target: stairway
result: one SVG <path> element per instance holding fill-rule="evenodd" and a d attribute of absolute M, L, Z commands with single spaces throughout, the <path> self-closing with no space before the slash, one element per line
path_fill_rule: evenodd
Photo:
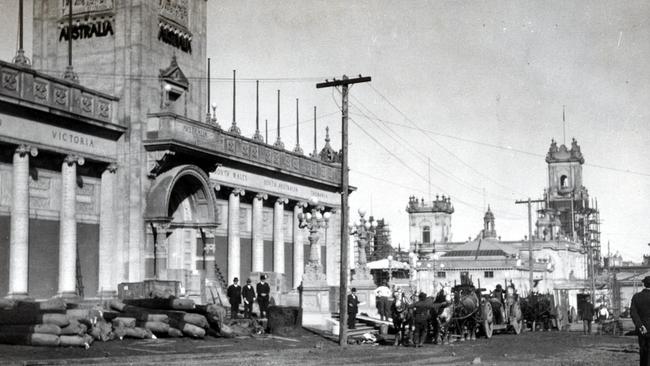
<path fill-rule="evenodd" d="M 367 322 L 363 321 L 357 318 L 355 324 L 355 329 L 348 329 L 347 332 L 348 336 L 358 336 L 367 333 L 378 333 L 379 331 L 378 326 L 377 328 Z M 332 313 L 332 318 L 340 322 L 340 313 Z"/>

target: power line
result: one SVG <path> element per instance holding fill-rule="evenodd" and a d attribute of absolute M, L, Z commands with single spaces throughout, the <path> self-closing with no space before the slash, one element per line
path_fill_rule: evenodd
<path fill-rule="evenodd" d="M 454 174 L 443 167 L 430 160 L 424 158 L 423 155 L 427 155 L 412 147 L 412 143 L 403 138 L 402 136 L 384 123 L 385 128 L 389 130 L 392 134 L 386 133 L 389 137 L 396 141 L 399 145 L 405 148 L 413 154 L 414 156 L 425 164 L 433 164 L 436 170 L 442 174 L 456 181 L 462 185 L 478 194 L 483 194 L 483 188 L 475 186 L 456 176 Z M 510 202 L 513 198 L 491 193 L 489 194 L 501 200 Z M 357 98 L 353 96 L 353 97 L 359 104 L 362 107 L 369 113 L 376 117 L 376 115 Z M 360 110 L 361 115 L 377 126 L 381 131 L 386 132 L 378 125 L 377 125 L 373 119 Z M 379 121 L 383 123 L 380 118 L 375 118 Z M 399 142 L 396 137 L 397 137 L 403 142 Z"/>
<path fill-rule="evenodd" d="M 417 171 L 405 162 L 398 156 L 373 136 L 354 119 L 350 117 L 350 119 L 354 124 L 356 126 L 378 145 L 382 147 L 386 152 L 394 158 L 403 166 L 409 170 L 418 177 L 424 181 L 427 181 L 426 177 L 424 177 Z M 460 199 L 457 196 L 449 194 L 450 197 L 454 198 L 454 200 L 469 207 L 482 213 L 483 212 L 482 208 Z M 442 191 L 446 191 L 438 186 L 434 185 L 434 186 Z"/>
<path fill-rule="evenodd" d="M 429 135 L 421 128 L 414 122 L 404 113 L 398 108 L 386 97 L 375 88 L 371 85 L 371 89 L 377 93 L 381 97 L 392 107 L 419 130 L 424 133 L 427 138 L 451 155 L 468 168 L 473 171 L 479 175 L 508 190 L 514 192 L 518 192 L 516 189 L 506 186 L 479 171 L 467 163 L 454 153 L 443 145 L 434 139 Z"/>

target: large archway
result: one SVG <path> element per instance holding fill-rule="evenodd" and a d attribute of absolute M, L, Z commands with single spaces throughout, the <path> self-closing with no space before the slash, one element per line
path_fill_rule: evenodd
<path fill-rule="evenodd" d="M 147 197 L 147 208 L 145 212 L 145 221 L 151 229 L 153 242 L 148 256 L 152 261 L 147 270 L 148 276 L 160 279 L 180 281 L 189 294 L 201 295 L 203 280 L 215 259 L 206 257 L 206 230 L 218 227 L 215 195 L 210 185 L 208 176 L 199 167 L 191 165 L 182 165 L 169 170 L 156 178 Z"/>

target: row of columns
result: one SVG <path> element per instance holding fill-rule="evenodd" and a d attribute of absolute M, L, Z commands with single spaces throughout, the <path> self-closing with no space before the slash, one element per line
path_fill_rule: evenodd
<path fill-rule="evenodd" d="M 39 150 L 28 145 L 19 145 L 13 156 L 13 169 L 9 269 L 9 297 L 20 298 L 29 296 L 28 278 L 29 264 L 29 158 L 37 156 Z M 76 203 L 77 165 L 84 165 L 84 158 L 73 154 L 65 156 L 61 169 L 61 201 L 59 225 L 59 248 L 58 295 L 66 297 L 76 295 L 77 232 Z M 115 179 L 115 165 L 111 164 L 102 175 L 101 193 L 100 234 L 99 257 L 99 289 L 112 289 L 113 280 L 111 266 L 114 261 L 106 260 L 112 256 L 110 246 L 113 241 L 114 212 L 113 207 L 113 190 Z"/>
<path fill-rule="evenodd" d="M 233 188 L 228 197 L 228 225 L 227 229 L 228 245 L 228 282 L 240 275 L 240 262 L 241 258 L 240 247 L 240 235 L 239 218 L 241 196 L 245 195 L 245 190 L 238 188 Z M 264 272 L 263 201 L 268 199 L 268 194 L 258 193 L 254 197 L 252 203 L 252 272 Z M 283 197 L 277 197 L 273 206 L 273 272 L 285 273 L 285 243 L 283 223 L 284 219 L 284 209 L 290 200 Z M 298 215 L 308 203 L 300 201 L 295 204 L 293 211 L 293 282 L 296 286 L 301 283 L 304 272 L 304 243 L 303 230 L 299 226 Z"/>

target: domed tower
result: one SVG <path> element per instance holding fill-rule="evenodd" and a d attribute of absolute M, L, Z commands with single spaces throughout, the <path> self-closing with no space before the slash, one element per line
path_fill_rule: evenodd
<path fill-rule="evenodd" d="M 423 197 L 419 200 L 414 196 L 409 197 L 409 202 L 406 210 L 409 215 L 409 233 L 410 251 L 415 251 L 421 255 L 433 254 L 436 243 L 448 243 L 451 239 L 451 215 L 455 211 L 449 197 L 436 195 L 436 199 L 431 202 L 425 202 Z"/>
<path fill-rule="evenodd" d="M 488 204 L 488 208 L 484 216 L 484 228 L 482 233 L 482 237 L 485 238 L 496 238 L 497 236 L 495 228 L 495 219 L 494 215 L 491 210 L 489 205 Z"/>

